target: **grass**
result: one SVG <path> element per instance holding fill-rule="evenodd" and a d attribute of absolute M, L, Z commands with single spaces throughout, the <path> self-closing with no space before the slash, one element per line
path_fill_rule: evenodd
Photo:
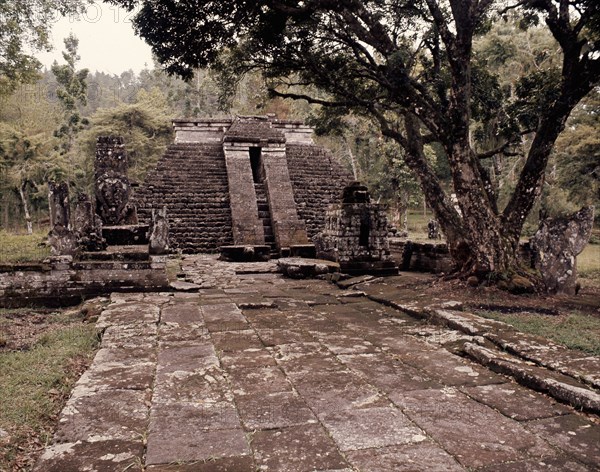
<path fill-rule="evenodd" d="M 31 235 L 21 235 L 8 232 L 4 230 L 0 230 L 0 263 L 40 262 L 50 255 L 50 248 L 43 243 L 48 233 L 45 229 L 35 232 Z"/>
<path fill-rule="evenodd" d="M 51 438 L 57 416 L 82 370 L 90 361 L 98 344 L 98 337 L 94 325 L 87 325 L 61 315 L 47 315 L 60 325 L 41 336 L 28 351 L 0 352 L 0 428 L 9 434 L 8 439 L 0 440 L 0 470 L 28 470 L 33 464 L 34 457 Z"/>
<path fill-rule="evenodd" d="M 600 280 L 600 244 L 588 244 L 582 253 L 577 258 L 577 264 L 578 274 L 586 278 Z"/>
<path fill-rule="evenodd" d="M 569 348 L 579 350 L 592 355 L 600 355 L 600 318 L 589 315 L 574 313 L 558 316 L 524 313 L 506 314 L 495 312 L 481 311 L 476 313 L 484 317 L 502 321 L 511 325 L 523 332 L 541 336 L 552 340 Z"/>

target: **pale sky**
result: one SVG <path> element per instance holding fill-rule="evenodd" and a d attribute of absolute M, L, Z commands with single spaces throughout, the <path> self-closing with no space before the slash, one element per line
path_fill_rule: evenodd
<path fill-rule="evenodd" d="M 138 73 L 147 64 L 148 68 L 152 68 L 152 57 L 150 48 L 145 42 L 135 35 L 131 21 L 132 15 L 124 10 L 98 1 L 88 7 L 86 13 L 77 17 L 57 18 L 52 29 L 52 41 L 55 49 L 49 53 L 41 52 L 34 54 L 48 70 L 55 59 L 63 64 L 62 52 L 64 48 L 63 40 L 72 31 L 79 40 L 79 54 L 81 58 L 78 68 L 88 68 L 91 72 L 98 71 L 115 74 L 131 69 Z"/>

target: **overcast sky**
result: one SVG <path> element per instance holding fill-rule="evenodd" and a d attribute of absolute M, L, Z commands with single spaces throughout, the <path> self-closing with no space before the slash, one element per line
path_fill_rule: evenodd
<path fill-rule="evenodd" d="M 64 47 L 63 39 L 72 31 L 79 40 L 79 54 L 81 58 L 78 68 L 87 68 L 91 71 L 101 71 L 113 74 L 119 74 L 124 71 L 131 69 L 138 72 L 146 66 L 152 68 L 152 59 L 150 47 L 134 34 L 131 18 L 131 14 L 120 8 L 97 1 L 87 9 L 86 13 L 77 17 L 57 18 L 52 28 L 53 51 L 49 53 L 42 52 L 35 55 L 48 69 L 55 60 L 63 64 L 62 51 Z"/>

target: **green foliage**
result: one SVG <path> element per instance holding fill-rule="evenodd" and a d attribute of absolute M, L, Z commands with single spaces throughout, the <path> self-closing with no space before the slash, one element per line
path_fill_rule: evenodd
<path fill-rule="evenodd" d="M 478 312 L 483 316 L 505 322 L 512 325 L 521 331 L 545 337 L 573 349 L 577 349 L 593 355 L 600 355 L 600 319 L 592 315 L 575 313 L 559 316 L 553 316 L 525 313 L 509 314 L 505 315 L 493 312 Z"/>
<path fill-rule="evenodd" d="M 38 0 L 32 1 L 14 0 L 0 2 L 0 96 L 5 96 L 15 91 L 20 84 L 33 83 L 39 76 L 40 63 L 27 51 L 32 50 L 50 50 L 50 28 L 59 15 L 73 14 L 80 10 L 86 2 L 85 0 Z"/>
<path fill-rule="evenodd" d="M 579 206 L 593 204 L 600 209 L 600 132 L 600 90 L 596 89 L 574 112 L 568 122 L 565 130 L 557 142 L 554 154 L 557 171 L 557 184 L 567 191 L 571 202 Z"/>
<path fill-rule="evenodd" d="M 57 92 L 57 97 L 64 111 L 63 122 L 55 132 L 55 137 L 59 138 L 60 142 L 59 152 L 63 155 L 70 154 L 75 136 L 89 124 L 88 120 L 80 116 L 79 107 L 87 104 L 87 84 L 86 80 L 89 72 L 87 69 L 77 70 L 77 62 L 81 59 L 77 52 L 79 40 L 71 33 L 64 41 L 65 49 L 63 57 L 67 64 L 60 65 L 55 61 L 52 67 L 52 71 L 59 85 Z"/>
<path fill-rule="evenodd" d="M 48 229 L 41 230 L 29 235 L 22 235 L 14 234 L 0 229 L 0 263 L 14 263 L 41 262 L 50 255 L 50 248 L 44 242 L 48 234 Z"/>
<path fill-rule="evenodd" d="M 172 115 L 165 96 L 159 89 L 155 88 L 149 92 L 139 90 L 135 103 L 129 104 L 122 104 L 113 108 L 100 109 L 91 117 L 92 124 L 89 129 L 82 133 L 78 143 L 86 159 L 85 166 L 88 178 L 92 176 L 97 136 L 116 135 L 123 135 L 130 162 L 130 178 L 134 181 L 141 182 L 148 170 L 154 166 L 172 139 L 171 123 Z"/>

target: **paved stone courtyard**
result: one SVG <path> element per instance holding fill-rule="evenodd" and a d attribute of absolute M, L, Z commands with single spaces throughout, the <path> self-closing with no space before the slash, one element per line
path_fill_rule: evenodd
<path fill-rule="evenodd" d="M 519 385 L 447 350 L 443 345 L 462 334 L 449 329 L 432 326 L 353 292 L 343 291 L 324 281 L 282 279 L 272 263 L 238 265 L 221 263 L 211 256 L 185 257 L 182 268 L 188 280 L 200 286 L 199 293 L 114 294 L 97 323 L 104 332 L 101 348 L 89 370 L 82 376 L 62 414 L 54 443 L 47 448 L 38 465 L 38 471 L 257 471 L 579 471 L 598 470 L 600 463 L 600 427 L 594 418 Z"/>

